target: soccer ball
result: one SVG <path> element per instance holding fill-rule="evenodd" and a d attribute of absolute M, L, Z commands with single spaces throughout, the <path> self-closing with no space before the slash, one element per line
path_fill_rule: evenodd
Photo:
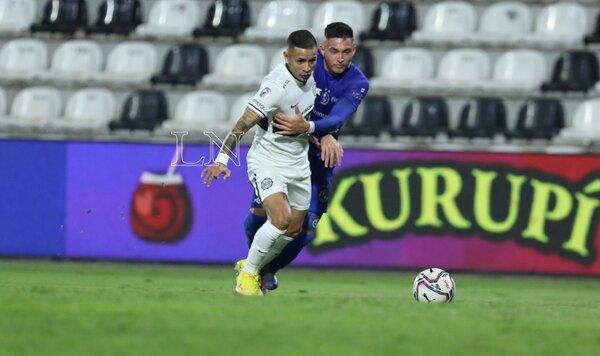
<path fill-rule="evenodd" d="M 418 302 L 431 303 L 440 303 L 452 301 L 455 295 L 456 287 L 454 280 L 447 272 L 439 268 L 429 268 L 420 272 L 415 279 L 413 285 L 413 296 Z"/>

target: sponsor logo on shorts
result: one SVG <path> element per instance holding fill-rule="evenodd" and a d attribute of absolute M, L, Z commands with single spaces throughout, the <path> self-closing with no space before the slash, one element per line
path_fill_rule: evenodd
<path fill-rule="evenodd" d="M 266 178 L 262 180 L 261 184 L 261 188 L 264 190 L 266 190 L 273 186 L 273 182 L 270 178 Z"/>

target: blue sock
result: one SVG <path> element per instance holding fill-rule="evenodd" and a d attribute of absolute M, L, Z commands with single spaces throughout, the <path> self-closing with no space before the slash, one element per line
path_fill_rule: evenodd
<path fill-rule="evenodd" d="M 314 237 L 314 230 L 318 221 L 322 214 L 314 213 L 309 212 L 305 221 L 304 227 L 301 233 L 290 242 L 285 247 L 279 255 L 269 263 L 269 265 L 275 273 L 276 272 L 288 265 L 298 256 L 302 249 L 313 241 Z M 312 227 L 308 230 L 308 226 Z"/>
<path fill-rule="evenodd" d="M 258 230 L 268 219 L 265 217 L 258 216 L 250 212 L 246 217 L 244 221 L 244 228 L 247 240 L 248 246 L 252 244 L 255 235 Z"/>

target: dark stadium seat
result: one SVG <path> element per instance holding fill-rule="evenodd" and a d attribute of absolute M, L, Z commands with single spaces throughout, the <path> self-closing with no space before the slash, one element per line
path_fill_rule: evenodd
<path fill-rule="evenodd" d="M 44 7 L 43 15 L 39 23 L 32 25 L 31 30 L 35 32 L 46 32 L 72 34 L 80 29 L 84 29 L 87 25 L 87 5 L 85 0 L 48 0 Z"/>
<path fill-rule="evenodd" d="M 195 85 L 209 71 L 208 56 L 207 50 L 201 45 L 193 43 L 183 44 L 173 46 L 168 52 L 164 60 L 161 73 L 152 77 L 151 82 L 155 84 L 160 83 Z"/>
<path fill-rule="evenodd" d="M 466 137 L 470 138 L 477 137 L 484 137 L 493 138 L 496 134 L 506 134 L 506 109 L 504 104 L 501 99 L 495 98 L 476 98 L 466 102 L 461 111 L 459 123 L 457 128 L 449 131 L 449 136 Z"/>
<path fill-rule="evenodd" d="M 352 64 L 353 63 L 360 68 L 367 78 L 371 78 L 374 74 L 374 61 L 373 56 L 371 52 L 367 47 L 358 45 L 357 48 L 356 53 L 352 60 Z"/>
<path fill-rule="evenodd" d="M 372 39 L 381 40 L 396 40 L 403 41 L 411 35 L 416 28 L 416 11 L 413 3 L 409 1 L 395 2 L 385 1 L 378 4 L 373 13 L 369 30 L 360 34 L 360 40 L 367 40 Z"/>
<path fill-rule="evenodd" d="M 121 34 L 126 35 L 133 31 L 136 27 L 142 23 L 142 8 L 139 0 L 103 0 L 98 9 L 98 15 L 95 23 L 87 28 L 87 33 Z"/>
<path fill-rule="evenodd" d="M 204 25 L 203 27 L 194 30 L 194 36 L 230 37 L 236 37 L 243 33 L 246 28 L 249 27 L 251 21 L 250 8 L 246 0 L 215 0 L 208 10 Z"/>
<path fill-rule="evenodd" d="M 406 136 L 427 136 L 434 137 L 440 133 L 446 133 L 448 130 L 449 117 L 447 104 L 443 98 L 439 97 L 420 97 L 411 100 L 404 108 L 399 128 L 393 131 L 393 135 Z"/>
<path fill-rule="evenodd" d="M 349 120 L 344 127 L 341 132 L 344 135 L 367 136 L 377 136 L 384 132 L 390 132 L 392 127 L 392 114 L 391 103 L 387 97 L 379 96 L 367 96 L 363 101 L 357 112 Z"/>
<path fill-rule="evenodd" d="M 542 91 L 581 91 L 586 92 L 595 85 L 596 82 L 600 79 L 599 74 L 599 66 L 598 59 L 592 51 L 569 51 L 565 53 L 559 58 L 555 64 L 550 82 L 545 83 L 541 86 Z"/>
<path fill-rule="evenodd" d="M 127 98 L 123 107 L 120 119 L 109 123 L 109 128 L 112 130 L 124 129 L 133 130 L 148 130 L 152 131 L 164 121 L 168 119 L 168 105 L 166 97 L 162 91 L 152 90 L 140 90 L 133 93 Z"/>
<path fill-rule="evenodd" d="M 508 138 L 543 139 L 550 139 L 559 133 L 564 126 L 564 111 L 561 103 L 558 99 L 540 98 L 532 99 L 525 103 L 519 110 L 515 128 L 507 133 Z"/>

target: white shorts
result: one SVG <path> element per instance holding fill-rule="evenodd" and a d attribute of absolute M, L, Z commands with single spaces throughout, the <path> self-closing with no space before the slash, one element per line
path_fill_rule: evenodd
<path fill-rule="evenodd" d="M 308 210 L 311 198 L 311 186 L 310 169 L 298 169 L 290 168 L 284 169 L 263 164 L 251 164 L 250 159 L 248 162 L 248 176 L 258 198 L 262 201 L 274 193 L 283 192 L 287 197 L 291 208 L 299 211 Z"/>

